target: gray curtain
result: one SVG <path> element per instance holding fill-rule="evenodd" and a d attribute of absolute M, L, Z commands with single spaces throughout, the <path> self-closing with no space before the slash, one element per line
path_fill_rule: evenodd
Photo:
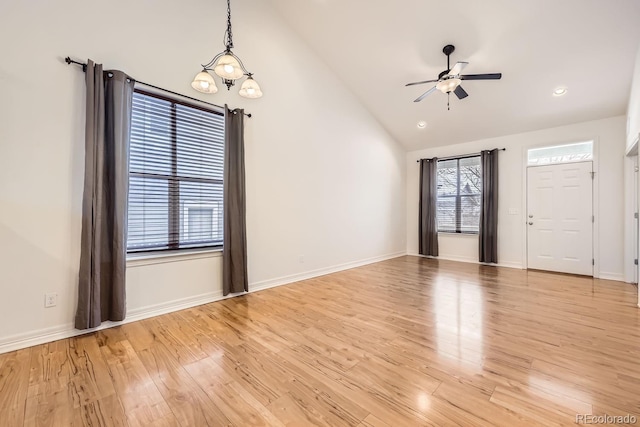
<path fill-rule="evenodd" d="M 479 261 L 486 263 L 498 263 L 498 249 L 497 245 L 498 241 L 498 149 L 481 151 L 482 188 L 479 233 Z"/>
<path fill-rule="evenodd" d="M 130 122 L 134 81 L 121 71 L 103 71 L 102 65 L 89 60 L 86 69 L 86 87 L 85 169 L 82 212 L 81 252 L 79 276 L 78 302 L 75 320 L 75 328 L 82 329 L 97 327 L 105 320 L 119 321 L 125 318 L 125 285 L 128 175 Z"/>
<path fill-rule="evenodd" d="M 223 295 L 248 291 L 247 258 L 246 227 L 245 167 L 244 162 L 244 110 L 240 109 L 231 110 L 225 105 L 225 142 L 223 198 L 224 208 L 223 267 Z"/>
<path fill-rule="evenodd" d="M 436 214 L 437 210 L 437 158 L 429 159 L 420 159 L 420 190 L 419 213 L 419 252 L 421 255 L 434 256 L 438 256 L 438 243 L 437 220 Z"/>

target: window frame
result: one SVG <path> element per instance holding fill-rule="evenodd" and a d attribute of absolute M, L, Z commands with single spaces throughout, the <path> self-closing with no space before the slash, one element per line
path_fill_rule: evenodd
<path fill-rule="evenodd" d="M 225 133 L 224 113 L 218 110 L 201 106 L 194 103 L 163 95 L 156 92 L 134 87 L 134 93 L 136 93 L 166 101 L 171 103 L 170 117 L 171 139 L 171 175 L 141 172 L 132 172 L 129 167 L 128 174 L 129 182 L 131 177 L 167 180 L 168 235 L 167 244 L 159 244 L 136 248 L 129 248 L 128 239 L 126 251 L 128 255 L 160 254 L 165 252 L 180 253 L 187 251 L 218 250 L 223 249 L 224 229 L 222 228 L 220 241 L 212 240 L 210 245 L 201 245 L 207 241 L 184 243 L 180 244 L 181 231 L 180 226 L 180 182 L 194 182 L 218 184 L 224 187 L 224 176 L 222 179 L 179 176 L 178 171 L 177 105 L 181 105 L 187 107 L 218 115 L 223 117 L 223 128 Z M 220 207 L 224 208 L 224 196 Z M 127 207 L 130 201 L 129 195 L 127 201 Z M 223 141 L 223 154 L 225 149 Z"/>
<path fill-rule="evenodd" d="M 437 202 L 440 199 L 455 199 L 455 220 L 456 230 L 444 230 L 440 229 L 440 223 L 438 220 L 436 214 L 437 233 L 455 234 L 478 235 L 480 224 L 478 223 L 478 231 L 464 231 L 460 228 L 462 221 L 462 197 L 473 197 L 478 196 L 482 197 L 482 187 L 478 194 L 460 194 L 460 160 L 470 158 L 481 158 L 480 154 L 470 154 L 472 155 L 467 155 L 452 157 L 448 157 L 437 160 L 437 163 L 455 160 L 456 162 L 457 183 L 456 188 L 456 195 L 451 195 L 441 196 L 436 193 Z M 480 170 L 482 169 L 482 165 L 480 161 Z M 438 179 L 438 175 L 436 171 L 436 179 Z M 436 187 L 438 188 L 438 183 L 436 183 Z"/>

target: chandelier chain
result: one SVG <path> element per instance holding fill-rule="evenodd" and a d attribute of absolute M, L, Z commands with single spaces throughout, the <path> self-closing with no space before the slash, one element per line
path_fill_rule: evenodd
<path fill-rule="evenodd" d="M 234 47 L 233 43 L 232 32 L 231 17 L 230 0 L 227 0 L 227 29 L 225 35 L 225 43 L 224 43 L 228 50 L 232 49 Z"/>

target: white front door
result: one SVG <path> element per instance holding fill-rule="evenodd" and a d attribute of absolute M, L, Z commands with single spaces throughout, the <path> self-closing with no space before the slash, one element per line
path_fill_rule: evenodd
<path fill-rule="evenodd" d="M 592 175 L 592 162 L 585 162 L 529 167 L 527 173 L 527 202 L 528 268 L 584 275 L 593 275 L 593 244 Z"/>

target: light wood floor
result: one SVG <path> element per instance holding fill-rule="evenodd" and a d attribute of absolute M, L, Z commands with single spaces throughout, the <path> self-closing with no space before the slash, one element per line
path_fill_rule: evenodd
<path fill-rule="evenodd" d="M 636 286 L 617 282 L 408 257 L 400 258 L 174 313 L 79 337 L 0 355 L 0 425 L 220 426 L 286 425 L 363 426 L 463 425 L 467 426 L 574 425 L 576 414 L 640 415 L 640 311 L 636 305 Z"/>

